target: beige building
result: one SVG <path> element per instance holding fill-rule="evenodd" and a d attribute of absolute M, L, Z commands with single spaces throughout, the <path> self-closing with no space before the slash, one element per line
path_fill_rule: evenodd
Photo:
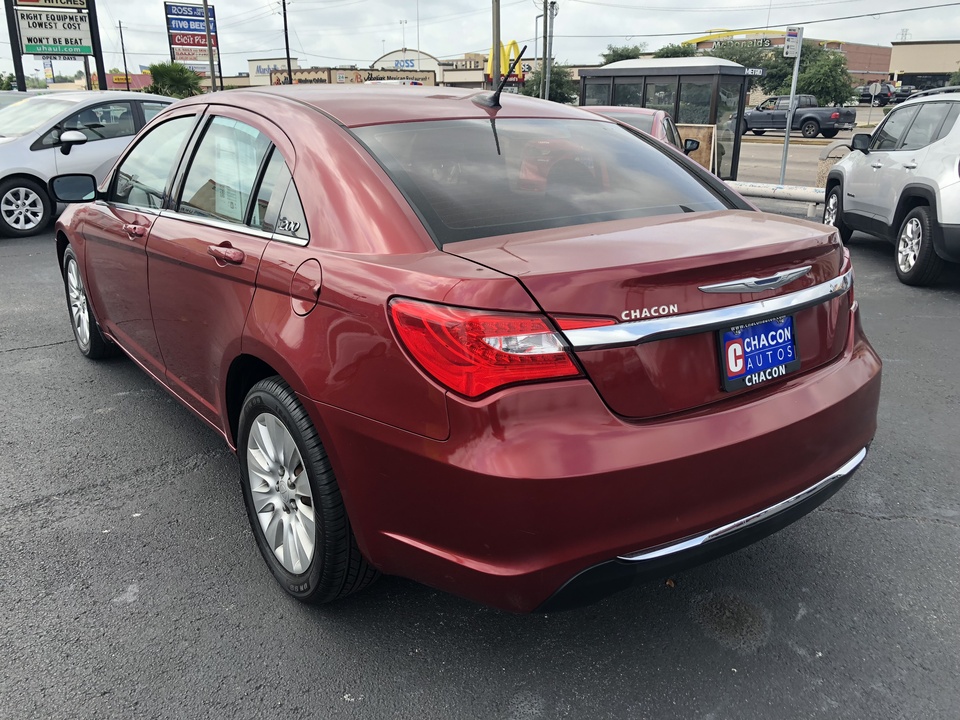
<path fill-rule="evenodd" d="M 894 42 L 890 62 L 890 79 L 923 89 L 939 87 L 946 85 L 951 75 L 960 69 L 960 39 L 951 41 L 936 41 Z"/>

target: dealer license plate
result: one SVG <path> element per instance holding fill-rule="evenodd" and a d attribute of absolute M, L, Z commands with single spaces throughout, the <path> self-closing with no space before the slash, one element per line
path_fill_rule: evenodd
<path fill-rule="evenodd" d="M 735 326 L 719 333 L 723 389 L 729 391 L 765 384 L 798 369 L 800 365 L 794 330 L 794 320 L 792 316 L 783 316 L 778 318 Z"/>

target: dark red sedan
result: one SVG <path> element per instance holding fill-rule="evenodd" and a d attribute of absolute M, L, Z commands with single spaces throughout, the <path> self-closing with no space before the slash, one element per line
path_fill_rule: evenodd
<path fill-rule="evenodd" d="M 285 591 L 304 601 L 327 602 L 363 588 L 380 572 L 401 575 L 483 603 L 520 612 L 568 607 L 742 546 L 791 522 L 831 496 L 861 464 L 875 431 L 882 364 L 861 331 L 850 260 L 834 228 L 763 214 L 685 157 L 598 115 L 544 101 L 443 88 L 299 86 L 230 91 L 180 102 L 154 119 L 137 137 L 99 189 L 89 176 L 59 176 L 50 185 L 60 201 L 75 201 L 57 224 L 56 238 L 76 340 L 83 355 L 98 359 L 119 348 L 237 449 L 250 522 L 262 554 Z"/>

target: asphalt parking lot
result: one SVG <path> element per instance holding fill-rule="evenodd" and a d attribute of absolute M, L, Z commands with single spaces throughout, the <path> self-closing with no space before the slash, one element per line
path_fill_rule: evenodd
<path fill-rule="evenodd" d="M 844 490 L 807 518 L 750 548 L 663 581 L 642 584 L 588 608 L 554 615 L 511 616 L 400 579 L 384 578 L 361 595 L 322 609 L 298 605 L 273 582 L 248 530 L 235 460 L 218 437 L 125 359 L 91 364 L 74 347 L 49 232 L 31 239 L 0 239 L 0 437 L 0 484 L 4 489 L 0 530 L 0 718 L 438 718 L 952 718 L 960 716 L 960 346 L 960 269 L 954 267 L 934 288 L 914 289 L 896 282 L 890 245 L 857 234 L 850 244 L 865 329 L 885 362 L 879 431 L 864 466 Z"/>

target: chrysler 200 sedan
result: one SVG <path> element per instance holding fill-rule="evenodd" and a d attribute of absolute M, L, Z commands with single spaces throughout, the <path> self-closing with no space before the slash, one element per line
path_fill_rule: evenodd
<path fill-rule="evenodd" d="M 361 589 L 382 573 L 397 574 L 493 606 L 516 612 L 567 608 L 738 548 L 791 522 L 833 495 L 863 461 L 876 427 L 882 365 L 861 330 L 850 259 L 834 228 L 763 214 L 686 158 L 632 129 L 585 111 L 524 97 L 442 88 L 300 86 L 229 91 L 181 102 L 160 114 L 140 133 L 99 187 L 90 176 L 64 175 L 50 182 L 59 201 L 75 201 L 57 224 L 56 241 L 75 338 L 82 354 L 95 359 L 120 349 L 236 448 L 249 520 L 260 551 L 284 590 L 302 601 L 327 602 Z"/>

